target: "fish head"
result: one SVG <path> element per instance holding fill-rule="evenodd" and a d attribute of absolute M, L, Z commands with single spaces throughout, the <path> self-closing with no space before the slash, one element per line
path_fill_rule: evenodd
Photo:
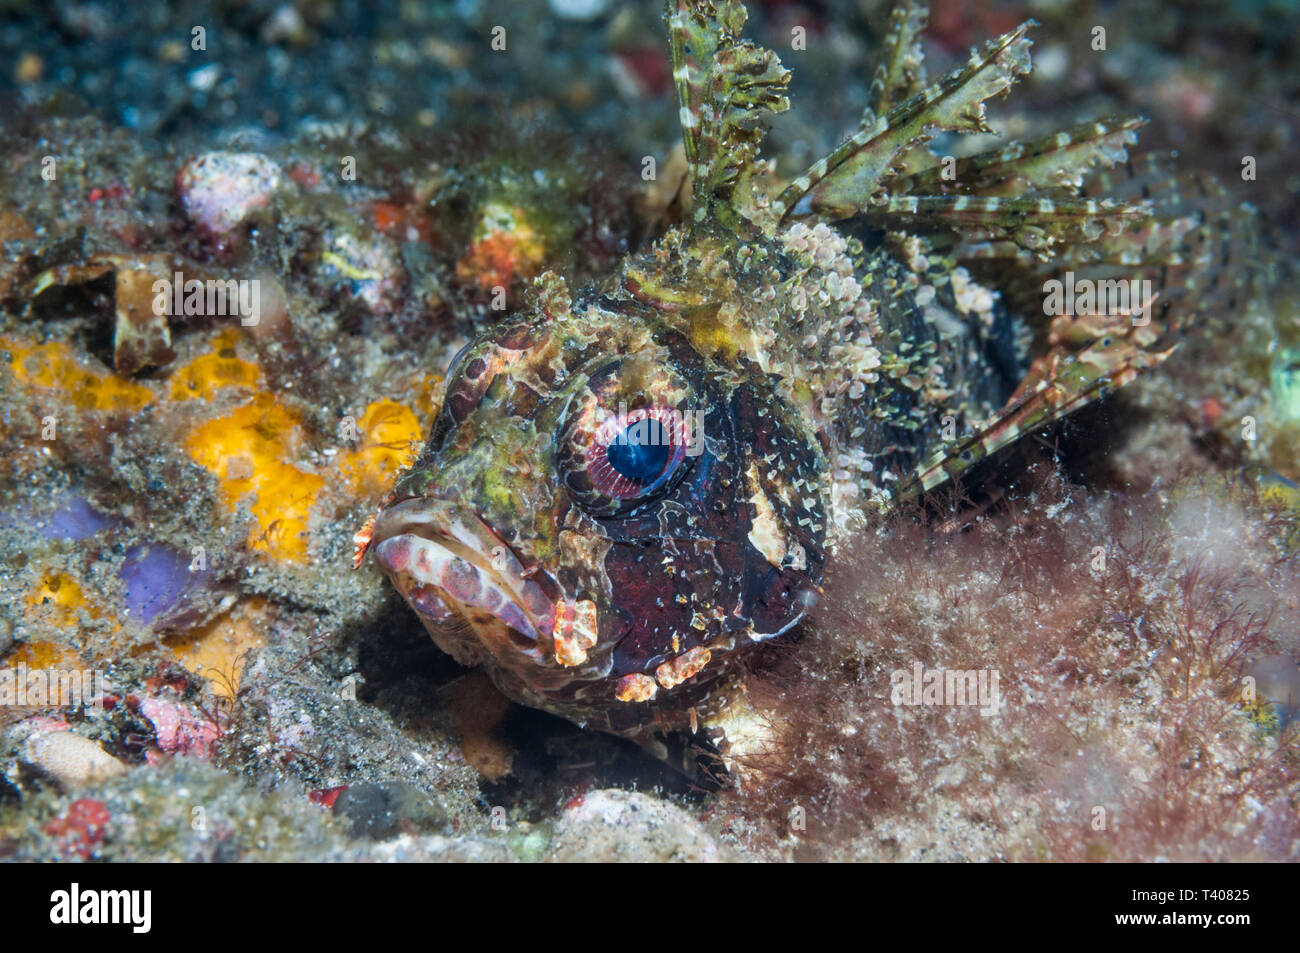
<path fill-rule="evenodd" d="M 559 315 L 533 312 L 491 329 L 465 348 L 448 369 L 442 407 L 425 449 L 376 520 L 370 544 L 373 557 L 424 622 L 436 642 L 464 664 L 484 664 L 502 689 L 517 700 L 617 731 L 642 719 L 646 704 L 678 709 L 677 699 L 694 703 L 736 650 L 788 630 L 806 611 L 822 574 L 825 507 L 816 476 L 823 466 L 820 446 L 758 367 L 725 362 L 701 351 L 674 322 L 622 310 L 599 300 Z"/>

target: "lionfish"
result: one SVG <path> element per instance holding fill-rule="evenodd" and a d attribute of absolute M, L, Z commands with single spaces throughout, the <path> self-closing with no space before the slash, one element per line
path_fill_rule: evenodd
<path fill-rule="evenodd" d="M 665 12 L 689 181 L 684 219 L 593 286 L 572 290 L 553 272 L 538 278 L 528 309 L 487 329 L 453 359 L 428 443 L 378 514 L 358 535 L 358 566 L 368 551 L 442 648 L 464 665 L 482 665 L 510 699 L 638 742 L 666 758 L 667 739 L 691 734 L 731 759 L 762 743 L 762 720 L 746 700 L 741 661 L 752 647 L 788 632 L 817 605 L 827 559 L 850 533 L 1160 363 L 1173 322 L 1145 299 L 1116 314 L 1061 314 L 1038 333 L 1001 293 L 979 285 L 965 266 L 999 260 L 1031 284 L 1049 273 L 1138 276 L 1195 265 L 1185 249 L 1204 242 L 1205 216 L 1159 213 L 1127 155 L 1141 117 L 1104 119 L 960 159 L 936 155 L 925 145 L 939 133 L 987 133 L 985 105 L 1031 71 L 1029 21 L 975 51 L 952 73 L 927 86 L 919 39 L 928 11 L 917 1 L 896 8 L 859 130 L 786 184 L 758 154 L 768 116 L 788 109 L 789 74 L 774 53 L 741 38 L 746 9 L 736 0 L 677 0 Z M 1094 179 L 1111 166 L 1133 173 L 1132 199 L 1100 194 Z"/>

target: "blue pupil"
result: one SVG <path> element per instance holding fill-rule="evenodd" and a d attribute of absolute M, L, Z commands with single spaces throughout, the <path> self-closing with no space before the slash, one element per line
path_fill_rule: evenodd
<path fill-rule="evenodd" d="M 661 476 L 668 462 L 671 450 L 666 429 L 657 419 L 643 419 L 627 427 L 607 449 L 607 457 L 610 464 L 625 478 L 642 483 L 652 482 Z"/>

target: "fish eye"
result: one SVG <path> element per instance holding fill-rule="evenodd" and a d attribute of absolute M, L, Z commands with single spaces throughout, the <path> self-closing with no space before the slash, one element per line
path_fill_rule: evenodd
<path fill-rule="evenodd" d="M 582 375 L 574 400 L 565 406 L 563 423 L 555 448 L 555 470 L 570 499 L 592 516 L 606 518 L 628 515 L 670 493 L 688 471 L 697 453 L 696 428 L 702 425 L 694 390 L 673 363 L 657 353 L 632 355 L 594 368 Z"/>
<path fill-rule="evenodd" d="M 597 518 L 624 515 L 671 492 L 690 467 L 692 434 L 690 417 L 676 407 L 659 404 L 611 413 L 592 403 L 569 424 L 557 448 L 556 469 L 571 499 Z"/>
<path fill-rule="evenodd" d="M 685 460 L 688 438 L 686 423 L 682 415 L 672 408 L 655 407 L 612 416 L 598 427 L 586 452 L 587 470 L 595 491 L 604 497 L 622 502 L 639 501 L 652 496 L 671 480 Z"/>

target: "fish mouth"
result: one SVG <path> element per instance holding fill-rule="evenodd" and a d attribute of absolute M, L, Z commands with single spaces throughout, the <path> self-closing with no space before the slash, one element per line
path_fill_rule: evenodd
<path fill-rule="evenodd" d="M 370 544 L 373 557 L 433 633 L 436 626 L 459 617 L 469 623 L 488 652 L 508 660 L 521 654 L 533 662 L 545 662 L 556 619 L 556 604 L 531 577 L 514 551 L 471 508 L 448 500 L 413 498 L 386 508 L 376 519 Z M 471 653 L 452 650 L 444 645 L 456 657 Z"/>

